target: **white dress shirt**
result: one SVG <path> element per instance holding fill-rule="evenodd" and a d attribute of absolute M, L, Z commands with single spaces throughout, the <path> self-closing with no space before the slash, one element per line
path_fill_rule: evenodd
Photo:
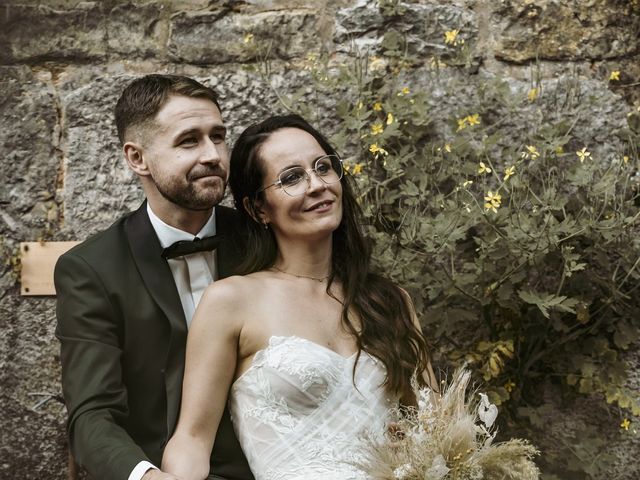
<path fill-rule="evenodd" d="M 217 278 L 216 259 L 216 253 L 206 251 L 173 258 L 167 260 L 177 288 L 187 324 L 189 327 L 196 308 L 206 287 Z M 203 228 L 195 235 L 178 229 L 167 224 L 154 214 L 147 202 L 147 212 L 152 225 L 162 247 L 166 248 L 178 241 L 193 241 L 196 237 L 201 238 L 216 235 L 215 210 Z M 140 480 L 149 469 L 157 467 L 147 461 L 140 461 L 129 475 L 128 480 Z"/>

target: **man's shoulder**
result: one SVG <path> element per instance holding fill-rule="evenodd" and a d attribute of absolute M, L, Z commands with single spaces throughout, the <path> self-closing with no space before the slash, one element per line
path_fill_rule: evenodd
<path fill-rule="evenodd" d="M 96 255 L 104 256 L 125 245 L 126 239 L 125 224 L 127 220 L 134 212 L 129 212 L 118 219 L 111 225 L 105 229 L 96 233 L 64 253 L 60 258 L 63 259 L 70 256 L 78 256 L 85 259 L 90 258 Z"/>

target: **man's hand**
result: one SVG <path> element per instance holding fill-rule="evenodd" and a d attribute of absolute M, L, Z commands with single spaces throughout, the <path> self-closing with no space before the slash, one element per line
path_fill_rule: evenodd
<path fill-rule="evenodd" d="M 169 474 L 157 469 L 149 469 L 143 476 L 141 480 L 180 480 L 179 478 L 171 474 Z"/>

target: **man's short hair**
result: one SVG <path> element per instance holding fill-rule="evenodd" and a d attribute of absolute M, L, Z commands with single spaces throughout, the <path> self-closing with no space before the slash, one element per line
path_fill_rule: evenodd
<path fill-rule="evenodd" d="M 217 92 L 195 80 L 185 76 L 162 74 L 150 74 L 135 80 L 126 87 L 115 106 L 115 121 L 120 142 L 124 144 L 127 131 L 132 127 L 142 125 L 153 120 L 156 115 L 172 95 L 180 95 L 195 98 L 204 98 L 210 100 L 220 109 Z"/>

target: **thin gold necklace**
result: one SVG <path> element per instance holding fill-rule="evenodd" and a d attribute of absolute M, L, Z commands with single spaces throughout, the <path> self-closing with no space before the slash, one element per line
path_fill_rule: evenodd
<path fill-rule="evenodd" d="M 272 266 L 271 268 L 281 273 L 292 276 L 297 278 L 301 278 L 310 279 L 318 282 L 322 282 L 326 281 L 329 277 L 328 275 L 324 277 L 316 277 L 304 275 L 300 275 L 288 272 L 281 269 L 275 266 Z"/>

